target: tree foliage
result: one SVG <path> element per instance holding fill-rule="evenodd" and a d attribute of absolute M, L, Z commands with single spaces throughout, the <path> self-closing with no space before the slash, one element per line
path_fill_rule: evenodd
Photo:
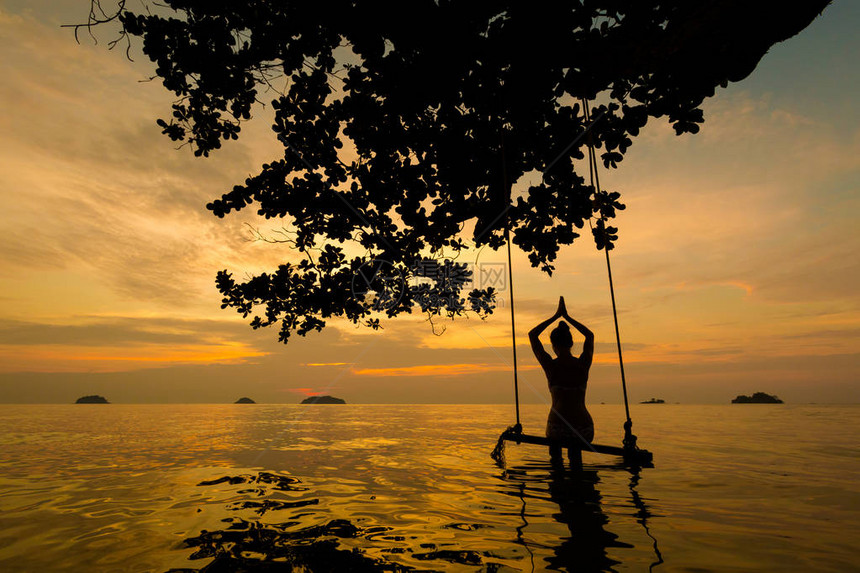
<path fill-rule="evenodd" d="M 526 253 L 532 265 L 550 274 L 560 246 L 573 243 L 590 221 L 598 248 L 612 248 L 617 230 L 609 224 L 621 205 L 619 193 L 596 191 L 575 168 L 592 144 L 606 167 L 615 169 L 650 118 L 668 118 L 678 135 L 697 132 L 703 120 L 701 103 L 719 87 L 746 77 L 771 45 L 801 31 L 828 3 L 818 0 L 790 7 L 772 0 L 670 0 L 657 3 L 638 0 L 511 1 L 499 0 L 385 0 L 213 2 L 209 0 L 164 0 L 152 10 L 133 11 L 123 3 L 116 15 L 127 38 L 141 38 L 144 53 L 156 64 L 156 75 L 176 97 L 171 116 L 157 121 L 164 134 L 206 156 L 239 136 L 257 101 L 273 96 L 274 132 L 285 152 L 207 206 L 218 218 L 251 206 L 266 218 L 282 219 L 293 232 L 290 243 L 307 258 L 239 283 L 225 269 L 216 278 L 226 306 L 252 318 L 254 328 L 281 323 L 280 339 L 321 329 L 329 317 L 340 316 L 378 326 L 373 309 L 353 294 L 355 276 L 370 277 L 365 286 L 379 295 L 395 281 L 424 276 L 430 283 L 404 289 L 382 309 L 391 317 L 417 306 L 430 314 L 491 313 L 496 293 L 490 288 L 461 292 L 464 284 L 447 274 L 416 271 L 416 263 L 471 246 L 503 247 L 508 226 L 512 243 Z M 542 173 L 541 181 L 512 197 L 512 185 L 531 172 Z M 363 255 L 347 255 L 351 243 L 361 245 Z M 456 276 L 468 276 L 468 268 L 453 262 Z M 287 86 L 281 92 L 268 90 L 277 81 Z"/>

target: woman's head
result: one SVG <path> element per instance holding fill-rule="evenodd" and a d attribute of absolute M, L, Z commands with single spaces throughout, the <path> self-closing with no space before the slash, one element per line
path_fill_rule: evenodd
<path fill-rule="evenodd" d="M 553 347 L 557 354 L 561 351 L 569 351 L 573 345 L 573 339 L 568 324 L 562 321 L 550 334 L 550 340 Z"/>

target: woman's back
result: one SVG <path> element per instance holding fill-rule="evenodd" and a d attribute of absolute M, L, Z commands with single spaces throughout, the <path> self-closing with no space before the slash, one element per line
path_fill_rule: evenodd
<path fill-rule="evenodd" d="M 544 369 L 550 389 L 556 387 L 581 390 L 584 395 L 587 384 L 589 369 L 587 365 L 583 361 L 576 357 L 568 355 L 555 358 L 544 365 Z"/>
<path fill-rule="evenodd" d="M 548 422 L 548 431 L 556 437 L 571 437 L 571 429 L 575 429 L 580 433 L 586 433 L 593 432 L 593 421 L 585 405 L 585 399 L 588 375 L 588 369 L 583 367 L 582 362 L 574 357 L 560 357 L 552 360 L 545 369 L 552 398 L 552 407 Z M 585 438 L 590 441 L 593 433 Z"/>

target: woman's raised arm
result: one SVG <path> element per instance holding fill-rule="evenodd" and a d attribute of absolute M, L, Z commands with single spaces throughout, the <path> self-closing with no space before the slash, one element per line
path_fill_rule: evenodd
<path fill-rule="evenodd" d="M 594 333 L 584 325 L 573 318 L 569 315 L 564 307 L 563 297 L 560 303 L 560 307 L 563 311 L 563 318 L 576 328 L 585 338 L 583 349 L 580 359 L 586 360 L 589 366 L 592 362 L 594 347 Z"/>
<path fill-rule="evenodd" d="M 547 365 L 552 360 L 551 356 L 547 353 L 539 339 L 540 334 L 551 324 L 565 313 L 563 298 L 560 297 L 559 307 L 553 316 L 542 322 L 529 331 L 529 338 L 532 349 L 539 363 L 543 366 Z"/>

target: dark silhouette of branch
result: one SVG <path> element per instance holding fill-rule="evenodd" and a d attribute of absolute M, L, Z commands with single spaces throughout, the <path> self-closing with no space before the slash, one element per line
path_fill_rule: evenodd
<path fill-rule="evenodd" d="M 830 2 L 822 0 L 790 5 L 774 0 L 667 0 L 656 3 L 628 0 L 526 4 L 512 0 L 396 3 L 392 0 L 201 2 L 169 0 L 136 10 L 119 0 L 115 12 L 92 0 L 87 23 L 71 26 L 78 31 L 117 21 L 123 29 L 110 46 L 139 37 L 165 88 L 176 97 L 166 117 L 156 120 L 164 135 L 204 158 L 239 137 L 256 104 L 272 105 L 274 133 L 284 152 L 206 206 L 218 218 L 251 207 L 262 217 L 281 219 L 291 234 L 256 238 L 290 245 L 306 258 L 239 282 L 225 269 L 216 277 L 223 305 L 248 318 L 255 328 L 280 323 L 280 340 L 324 327 L 329 316 L 378 325 L 377 315 L 396 316 L 417 306 L 434 317 L 493 312 L 496 293 L 492 287 L 467 291 L 469 280 L 455 281 L 443 274 L 426 278 L 420 289 L 407 284 L 421 265 L 460 254 L 465 247 L 500 249 L 507 239 L 526 254 L 532 265 L 551 275 L 560 249 L 575 242 L 588 222 L 597 249 L 612 249 L 619 236 L 611 221 L 624 206 L 619 191 L 596 190 L 576 168 L 589 146 L 599 151 L 605 169 L 618 168 L 638 135 L 652 119 L 668 120 L 678 135 L 697 133 L 705 120 L 701 105 L 720 87 L 747 77 L 772 45 L 801 31 Z M 514 185 L 530 172 L 543 174 L 539 182 L 512 194 Z M 447 269 L 462 274 L 468 269 L 446 258 Z M 363 255 L 350 255 L 343 244 L 357 243 Z M 356 277 L 372 276 L 356 295 Z"/>

